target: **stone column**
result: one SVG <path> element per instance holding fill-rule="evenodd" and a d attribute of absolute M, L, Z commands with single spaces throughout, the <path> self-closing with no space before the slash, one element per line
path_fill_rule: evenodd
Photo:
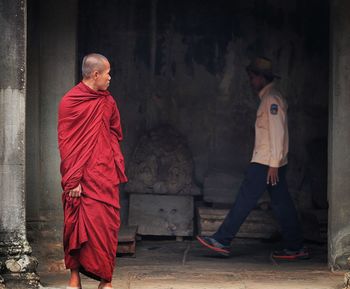
<path fill-rule="evenodd" d="M 329 266 L 334 270 L 347 268 L 347 259 L 350 255 L 350 166 L 350 64 L 350 19 L 349 15 L 350 7 L 350 0 L 331 0 L 331 36 L 330 40 L 331 50 L 330 61 L 331 59 L 330 74 L 331 78 L 330 83 L 329 132 L 328 196 L 329 206 L 328 253 Z"/>
<path fill-rule="evenodd" d="M 37 288 L 39 284 L 39 279 L 35 272 L 37 264 L 36 259 L 30 256 L 31 250 L 26 238 L 25 207 L 25 136 L 25 110 L 26 88 L 26 2 L 22 0 L 0 0 L 0 23 L 2 40 L 0 42 L 0 141 L 0 254 L 0 273 L 4 280 L 5 288 Z"/>
<path fill-rule="evenodd" d="M 43 267 L 47 264 L 53 265 L 57 261 L 60 267 L 63 262 L 62 234 L 63 226 L 63 214 L 61 196 L 60 158 L 58 149 L 57 130 L 58 105 L 63 95 L 76 84 L 77 78 L 77 48 L 78 0 L 43 0 L 39 1 L 28 1 L 28 65 L 27 101 L 27 124 L 26 128 L 27 136 L 27 170 L 26 174 L 27 184 L 27 211 L 28 237 L 32 242 L 33 251 Z"/>

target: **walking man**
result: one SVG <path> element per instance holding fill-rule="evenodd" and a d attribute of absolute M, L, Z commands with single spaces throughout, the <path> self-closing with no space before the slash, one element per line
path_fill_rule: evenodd
<path fill-rule="evenodd" d="M 255 128 L 255 144 L 252 159 L 245 176 L 234 204 L 217 232 L 210 237 L 197 236 L 198 241 L 207 248 L 225 256 L 230 255 L 230 244 L 240 227 L 259 199 L 266 190 L 270 193 L 272 210 L 280 223 L 285 249 L 273 252 L 272 256 L 277 259 L 291 260 L 296 259 L 305 259 L 309 257 L 307 250 L 303 247 L 303 237 L 296 210 L 287 188 L 286 177 L 288 145 L 287 105 L 280 91 L 276 89 L 273 80 L 278 76 L 273 73 L 271 61 L 266 58 L 257 58 L 247 67 L 247 71 L 253 91 L 260 97 L 260 104 L 257 113 Z"/>
<path fill-rule="evenodd" d="M 120 225 L 119 207 L 119 195 L 118 184 L 128 181 L 124 172 L 124 159 L 119 144 L 122 139 L 122 135 L 119 112 L 115 101 L 107 89 L 110 83 L 110 64 L 105 56 L 98 54 L 90 54 L 84 57 L 82 64 L 82 72 L 83 80 L 64 95 L 59 105 L 58 120 L 58 138 L 61 161 L 62 186 L 63 190 L 62 198 L 64 213 L 64 234 L 63 238 L 66 268 L 71 270 L 71 276 L 67 288 L 81 288 L 80 272 L 99 281 L 99 289 L 112 287 L 111 283 L 118 243 L 118 233 Z"/>

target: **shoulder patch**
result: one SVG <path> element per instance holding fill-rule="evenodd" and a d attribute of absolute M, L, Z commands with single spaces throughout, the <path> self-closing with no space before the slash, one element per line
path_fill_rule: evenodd
<path fill-rule="evenodd" d="M 277 115 L 278 113 L 278 105 L 276 104 L 271 104 L 270 111 L 271 114 L 273 115 Z"/>

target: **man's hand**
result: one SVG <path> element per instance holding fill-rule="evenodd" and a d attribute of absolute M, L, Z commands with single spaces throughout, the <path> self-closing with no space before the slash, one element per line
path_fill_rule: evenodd
<path fill-rule="evenodd" d="M 267 184 L 272 184 L 270 185 L 275 186 L 279 180 L 278 175 L 278 168 L 273 167 L 269 167 L 267 177 Z"/>
<path fill-rule="evenodd" d="M 69 191 L 69 196 L 72 197 L 80 197 L 81 195 L 82 190 L 81 187 L 80 183 L 77 187 Z"/>

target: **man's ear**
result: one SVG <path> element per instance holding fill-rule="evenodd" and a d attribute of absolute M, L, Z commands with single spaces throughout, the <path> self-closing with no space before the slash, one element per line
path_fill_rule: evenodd
<path fill-rule="evenodd" d="M 99 73 L 98 71 L 94 71 L 93 74 L 93 78 L 96 79 L 98 77 Z"/>

